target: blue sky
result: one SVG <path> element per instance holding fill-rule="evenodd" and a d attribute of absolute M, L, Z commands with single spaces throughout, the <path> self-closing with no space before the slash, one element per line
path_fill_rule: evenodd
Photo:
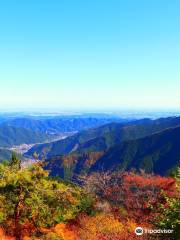
<path fill-rule="evenodd" d="M 180 1 L 176 0 L 48 0 L 2 0 L 0 4 L 0 84 L 1 91 L 0 98 L 0 108 L 79 108 L 95 108 L 99 109 L 114 108 L 176 108 L 180 107 L 180 18 Z"/>

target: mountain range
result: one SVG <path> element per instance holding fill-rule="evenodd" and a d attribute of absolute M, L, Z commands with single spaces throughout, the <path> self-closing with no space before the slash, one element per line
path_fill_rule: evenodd
<path fill-rule="evenodd" d="M 77 116 L 73 117 L 46 117 L 42 118 L 38 117 L 23 117 L 13 118 L 7 119 L 1 122 L 9 126 L 18 127 L 22 127 L 33 131 L 53 134 L 56 133 L 75 132 L 80 131 L 86 129 L 97 127 L 102 125 L 113 121 L 122 122 L 128 122 L 128 120 L 115 117 L 109 118 L 111 117 L 102 117 L 104 118 L 96 117 L 80 117 Z"/>
<path fill-rule="evenodd" d="M 117 170 L 117 169 L 129 171 L 129 170 L 134 169 L 138 170 L 142 169 L 149 173 L 153 172 L 153 173 L 162 175 L 166 174 L 171 170 L 176 167 L 180 164 L 180 125 L 179 127 L 171 128 L 162 131 L 143 138 L 138 139 L 124 142 L 118 145 L 113 146 L 99 159 L 95 163 L 90 169 L 90 171 L 98 171 L 101 167 L 104 171 L 111 170 Z"/>
<path fill-rule="evenodd" d="M 32 148 L 25 153 L 24 157 L 32 159 L 35 153 L 39 160 L 45 161 L 45 168 L 51 171 L 51 175 L 56 176 L 61 176 L 65 178 L 71 178 L 79 174 L 84 174 L 102 170 L 107 171 L 128 171 L 133 169 L 138 172 L 142 169 L 146 172 L 164 175 L 168 174 L 172 169 L 179 165 L 180 157 L 180 117 L 171 117 L 152 120 L 147 118 L 136 120 L 101 117 L 66 117 L 43 117 L 35 118 L 29 117 L 2 119 L 0 126 L 0 161 L 4 159 L 10 159 L 11 155 L 11 147 L 15 145 L 28 144 L 35 144 Z M 68 137 L 60 140 L 54 140 L 56 135 L 66 133 Z"/>
<path fill-rule="evenodd" d="M 78 133 L 63 140 L 52 142 L 51 143 L 35 145 L 34 147 L 27 152 L 27 154 L 32 156 L 34 152 L 38 153 L 40 159 L 64 154 L 68 154 L 74 152 L 95 152 L 104 151 L 113 146 L 125 141 L 132 140 L 144 137 L 163 130 L 171 127 L 175 127 L 180 125 L 180 117 L 172 117 L 170 118 L 164 118 L 155 120 L 145 119 L 138 120 L 127 123 L 110 123 L 99 127 L 78 132 Z"/>
<path fill-rule="evenodd" d="M 5 124 L 1 124 L 3 125 L 0 125 L 0 147 L 8 147 L 8 148 L 13 146 L 15 145 L 26 144 L 30 144 L 42 142 L 46 141 L 51 138 L 50 137 L 49 135 L 44 133 L 40 132 L 33 131 L 22 127 L 17 127 L 9 126 Z"/>
<path fill-rule="evenodd" d="M 87 173 L 104 170 L 107 171 L 121 171 L 134 169 L 139 172 L 142 168 L 146 172 L 164 175 L 168 174 L 169 171 L 179 165 L 180 157 L 180 117 L 172 117 L 168 118 L 163 118 L 155 120 L 143 119 L 126 123 L 111 123 L 95 128 L 82 131 L 63 140 L 52 142 L 52 143 L 36 145 L 26 153 L 31 156 L 36 152 L 40 159 L 44 159 L 46 164 L 46 169 L 50 170 L 53 176 L 59 175 L 63 177 L 72 177 L 78 174 Z"/>
<path fill-rule="evenodd" d="M 58 136 L 64 135 L 64 134 L 68 135 L 72 135 L 73 132 L 76 132 L 81 130 L 99 126 L 112 121 L 112 119 L 115 121 L 127 122 L 127 120 L 120 119 L 114 118 L 101 118 L 83 117 L 83 118 L 75 116 L 76 117 L 16 117 L 4 117 L 6 116 L 0 118 L 0 147 L 10 147 L 14 145 L 18 145 L 24 143 L 28 144 L 31 143 L 41 143 L 49 140 L 50 139 L 54 139 Z"/>
<path fill-rule="evenodd" d="M 98 171 L 128 171 L 132 170 L 139 171 L 143 170 L 147 173 L 153 173 L 162 175 L 166 175 L 175 168 L 180 165 L 180 125 L 179 127 L 171 128 L 162 131 L 143 138 L 123 142 L 112 147 L 105 151 L 97 152 L 75 152 L 65 155 L 55 156 L 45 159 L 45 168 L 50 171 L 52 176 L 60 176 L 64 178 L 74 177 L 79 174 L 90 173 Z"/>

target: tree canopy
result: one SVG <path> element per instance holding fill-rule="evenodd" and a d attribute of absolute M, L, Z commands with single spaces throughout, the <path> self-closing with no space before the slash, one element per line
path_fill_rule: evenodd
<path fill-rule="evenodd" d="M 37 164 L 29 168 L 20 169 L 20 163 L 14 154 L 11 163 L 7 166 L 0 163 L 0 225 L 5 226 L 10 225 L 9 231 L 13 232 L 17 239 L 21 239 L 23 225 L 28 224 L 40 231 L 42 227 L 50 227 L 62 221 L 66 221 L 73 218 L 76 213 L 80 211 L 81 197 L 81 189 L 75 186 L 72 187 L 60 181 L 48 178 L 49 173 Z"/>

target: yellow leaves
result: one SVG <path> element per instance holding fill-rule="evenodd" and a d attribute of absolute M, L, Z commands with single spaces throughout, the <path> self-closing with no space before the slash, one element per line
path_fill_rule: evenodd
<path fill-rule="evenodd" d="M 130 232 L 131 233 L 135 231 L 133 230 L 137 227 L 138 227 L 137 223 L 133 222 L 135 221 L 128 220 L 126 223 L 126 227 L 129 233 Z"/>
<path fill-rule="evenodd" d="M 45 171 L 42 167 L 37 164 L 34 164 L 33 168 L 34 167 L 32 170 L 32 174 L 38 178 L 46 177 L 50 176 L 49 175 L 48 171 Z"/>
<path fill-rule="evenodd" d="M 139 225 L 133 220 L 129 220 L 121 222 L 112 215 L 114 214 L 109 214 L 101 213 L 101 214 L 94 216 L 89 216 L 85 215 L 80 217 L 79 220 L 79 225 L 77 225 L 76 231 L 78 236 L 78 240 L 115 240 L 113 239 L 120 240 L 127 240 L 125 239 L 133 240 L 137 239 L 135 233 L 134 234 L 135 228 Z M 145 227 L 144 223 L 140 226 Z"/>
<path fill-rule="evenodd" d="M 70 184 L 66 184 L 61 181 L 53 180 L 47 177 L 49 173 L 39 166 L 34 165 L 30 168 L 21 169 L 17 171 L 13 171 L 9 166 L 6 167 L 4 172 L 0 172 L 0 183 L 3 188 L 2 194 L 0 194 L 0 222 L 7 226 L 8 219 L 11 219 L 13 221 L 11 226 L 14 226 L 14 216 L 16 216 L 16 213 L 20 214 L 16 224 L 20 230 L 19 232 L 19 236 L 28 235 L 27 232 L 23 233 L 24 229 L 24 225 L 27 219 L 28 219 L 33 227 L 35 224 L 39 227 L 51 227 L 58 222 L 70 220 L 74 218 L 80 210 L 81 193 L 78 187 Z M 29 232 L 29 236 L 35 230 L 30 228 L 26 230 Z M 15 236 L 16 228 L 13 227 L 12 231 Z M 42 233 L 46 235 L 48 233 Z M 0 169 L 2 168 L 0 164 Z M 68 238 L 71 240 L 69 236 Z M 67 230 L 66 233 L 67 236 Z"/>
<path fill-rule="evenodd" d="M 80 221 L 82 227 L 79 230 L 79 235 L 80 239 L 87 240 L 96 240 L 98 235 L 102 234 L 102 235 L 121 234 L 123 230 L 123 224 L 121 223 L 112 216 L 114 215 L 108 214 L 99 214 L 99 215 L 92 217 L 88 217 L 86 216 L 81 218 Z"/>

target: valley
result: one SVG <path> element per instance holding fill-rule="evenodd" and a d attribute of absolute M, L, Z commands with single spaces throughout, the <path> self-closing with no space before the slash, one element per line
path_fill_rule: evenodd
<path fill-rule="evenodd" d="M 48 240 L 84 240 L 84 236 L 89 240 L 112 240 L 133 240 L 137 239 L 134 232 L 137 226 L 148 226 L 152 228 L 160 228 L 165 227 L 173 230 L 173 240 L 178 236 L 178 211 L 180 152 L 180 116 L 157 118 L 124 119 L 111 117 L 105 118 L 86 118 L 69 116 L 65 121 L 59 116 L 54 118 L 39 120 L 26 117 L 25 119 L 19 118 L 0 123 L 0 221 L 3 225 L 0 229 L 0 236 L 7 236 L 13 239 Z M 14 216 L 18 208 L 19 215 L 18 219 Z M 158 240 L 165 239 L 161 235 Z M 166 220 L 171 218 L 171 224 Z M 150 238 L 154 240 L 158 238 Z"/>
<path fill-rule="evenodd" d="M 44 144 L 51 143 L 53 142 L 62 140 L 68 137 L 73 135 L 75 133 L 70 132 L 70 133 L 57 134 L 56 136 L 52 137 L 52 139 L 42 142 L 31 144 L 25 144 L 25 143 L 15 146 L 13 146 L 9 148 L 7 148 L 8 150 L 13 151 L 19 154 L 23 154 L 22 155 L 29 151 L 30 149 L 36 145 L 40 144 Z"/>
<path fill-rule="evenodd" d="M 55 116 L 50 118 L 44 119 L 20 118 L 9 120 L 0 124 L 0 145 L 2 157 L 10 158 L 10 153 L 15 152 L 19 155 L 26 161 L 29 159 L 34 160 L 34 154 L 36 154 L 36 160 L 44 159 L 53 176 L 55 167 L 52 159 L 56 159 L 56 164 L 59 160 L 59 175 L 56 168 L 56 174 L 62 177 L 65 170 L 63 166 L 64 161 L 69 161 L 68 167 L 72 170 L 71 175 L 83 172 L 99 171 L 102 167 L 108 171 L 113 169 L 130 170 L 134 168 L 138 171 L 142 169 L 148 172 L 156 172 L 161 174 L 165 174 L 179 164 L 180 156 L 178 152 L 180 117 L 170 117 L 154 119 L 147 118 L 137 119 L 124 119 L 111 117 L 105 118 L 86 118 L 69 116 L 65 118 Z M 171 160 L 171 163 L 164 163 L 163 166 L 167 165 L 167 169 L 163 170 L 155 167 L 161 159 L 166 162 Z M 73 123 L 73 131 L 69 132 L 62 131 L 61 123 L 64 130 L 70 129 Z M 172 151 L 170 159 L 166 160 L 169 149 Z M 56 128 L 56 133 L 52 131 Z M 7 144 L 3 144 L 6 140 Z M 18 139 L 19 144 L 16 144 Z M 154 149 L 153 151 L 151 145 Z"/>

